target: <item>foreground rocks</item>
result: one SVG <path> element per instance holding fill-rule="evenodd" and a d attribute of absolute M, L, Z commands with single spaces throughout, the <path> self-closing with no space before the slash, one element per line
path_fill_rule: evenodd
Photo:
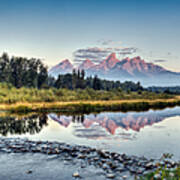
<path fill-rule="evenodd" d="M 177 167 L 178 163 L 173 161 L 170 159 L 154 160 L 156 159 L 146 159 L 145 157 L 129 156 L 125 154 L 120 154 L 92 148 L 84 146 L 73 145 L 73 146 L 64 143 L 54 142 L 35 141 L 31 141 L 27 139 L 11 138 L 0 138 L 0 152 L 5 153 L 24 153 L 22 154 L 29 153 L 38 154 L 38 153 L 46 155 L 52 159 L 60 159 L 62 162 L 73 165 L 73 164 L 81 169 L 85 169 L 93 166 L 94 167 L 101 170 L 101 173 L 105 179 L 132 179 L 140 177 L 156 169 L 160 166 L 165 167 L 165 166 L 171 169 Z M 83 178 L 79 171 L 74 171 L 71 175 L 72 179 L 75 178 Z M 26 172 L 31 175 L 32 171 L 30 170 Z"/>

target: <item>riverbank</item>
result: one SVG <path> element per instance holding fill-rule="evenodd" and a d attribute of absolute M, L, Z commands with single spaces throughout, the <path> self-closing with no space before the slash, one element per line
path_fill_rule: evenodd
<path fill-rule="evenodd" d="M 118 100 L 96 101 L 82 101 L 52 102 L 39 102 L 35 103 L 22 102 L 7 104 L 0 104 L 0 110 L 4 111 L 17 112 L 51 112 L 49 111 L 61 112 L 82 113 L 80 112 L 87 113 L 105 111 L 120 111 L 124 112 L 129 111 L 143 111 L 151 109 L 161 109 L 167 107 L 172 107 L 180 105 L 180 96 L 176 96 L 176 97 L 169 99 L 156 99 L 152 100 L 146 99 L 142 99 L 122 100 Z"/>
<path fill-rule="evenodd" d="M 156 170 L 160 167 L 166 167 L 170 169 L 176 168 L 180 164 L 170 159 L 148 159 L 144 157 L 130 156 L 122 154 L 100 150 L 84 146 L 75 145 L 71 145 L 63 143 L 54 142 L 32 141 L 27 139 L 7 138 L 0 138 L 0 149 L 1 157 L 5 154 L 11 154 L 7 157 L 9 157 L 16 154 L 20 157 L 18 159 L 26 154 L 29 156 L 28 161 L 31 161 L 31 157 L 35 156 L 36 161 L 35 165 L 33 163 L 31 168 L 24 172 L 25 175 L 33 173 L 34 169 L 33 167 L 39 162 L 42 164 L 41 157 L 45 155 L 47 156 L 49 160 L 45 160 L 46 167 L 51 164 L 50 159 L 55 161 L 56 161 L 55 168 L 53 165 L 50 169 L 57 169 L 59 163 L 60 167 L 66 164 L 73 167 L 73 172 L 69 171 L 71 177 L 82 178 L 86 178 L 84 172 L 83 174 L 83 169 L 88 169 L 89 173 L 95 173 L 90 170 L 95 168 L 99 174 L 93 175 L 97 178 L 100 174 L 101 179 L 134 179 L 139 177 L 143 177 L 147 174 Z M 25 169 L 23 164 L 27 164 L 26 160 L 23 159 L 21 162 L 21 168 L 18 170 Z M 42 170 L 41 166 L 38 168 Z M 8 177 L 8 171 L 6 175 Z M 36 173 L 38 170 L 37 166 Z M 88 177 L 91 179 L 91 176 Z"/>

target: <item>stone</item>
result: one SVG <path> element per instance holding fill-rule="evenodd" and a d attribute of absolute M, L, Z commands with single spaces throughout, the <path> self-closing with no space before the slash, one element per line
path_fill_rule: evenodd
<path fill-rule="evenodd" d="M 111 164 L 110 165 L 111 169 L 113 169 L 113 170 L 117 168 L 117 165 L 113 163 Z"/>
<path fill-rule="evenodd" d="M 67 161 L 71 161 L 73 159 L 70 157 L 65 157 L 66 162 Z"/>
<path fill-rule="evenodd" d="M 98 161 L 99 159 L 100 158 L 96 157 L 95 156 L 94 161 Z"/>
<path fill-rule="evenodd" d="M 79 173 L 78 172 L 74 172 L 72 176 L 75 177 L 80 177 Z"/>
<path fill-rule="evenodd" d="M 125 175 L 121 177 L 124 179 L 127 179 L 127 176 Z"/>
<path fill-rule="evenodd" d="M 152 169 L 154 165 L 152 162 L 150 162 L 146 164 L 145 167 L 147 169 Z"/>
<path fill-rule="evenodd" d="M 169 160 L 169 164 L 173 167 L 177 164 L 172 160 Z"/>
<path fill-rule="evenodd" d="M 54 151 L 56 154 L 59 154 L 60 152 L 58 148 L 55 148 Z"/>
<path fill-rule="evenodd" d="M 119 155 L 118 159 L 121 163 L 122 162 L 125 160 L 120 156 Z"/>
<path fill-rule="evenodd" d="M 110 167 L 106 164 L 103 164 L 102 168 L 104 169 L 108 169 Z"/>
<path fill-rule="evenodd" d="M 32 170 L 30 170 L 26 171 L 27 174 L 31 174 L 32 172 Z"/>
<path fill-rule="evenodd" d="M 85 159 L 86 157 L 86 155 L 80 154 L 79 154 L 77 158 L 80 159 Z"/>
<path fill-rule="evenodd" d="M 143 174 L 145 170 L 145 168 L 139 168 L 137 171 L 138 174 Z"/>
<path fill-rule="evenodd" d="M 109 158 L 109 154 L 108 156 L 105 151 L 98 151 L 98 153 L 101 157 L 105 159 Z"/>
<path fill-rule="evenodd" d="M 117 167 L 116 170 L 118 172 L 122 172 L 126 170 L 122 167 Z"/>
<path fill-rule="evenodd" d="M 53 151 L 52 150 L 48 150 L 47 153 L 48 155 L 52 155 L 53 153 Z"/>
<path fill-rule="evenodd" d="M 115 178 L 115 174 L 111 173 L 107 173 L 109 174 L 106 174 L 106 177 L 110 179 L 111 179 Z"/>
<path fill-rule="evenodd" d="M 83 164 L 82 163 L 81 168 L 86 168 L 86 166 L 87 165 Z"/>
<path fill-rule="evenodd" d="M 154 179 L 161 179 L 161 175 L 159 174 L 155 174 L 154 177 Z"/>
<path fill-rule="evenodd" d="M 137 173 L 137 169 L 133 167 L 130 167 L 129 169 L 131 173 L 136 174 Z"/>
<path fill-rule="evenodd" d="M 174 177 L 174 173 L 170 172 L 169 175 L 170 177 Z"/>

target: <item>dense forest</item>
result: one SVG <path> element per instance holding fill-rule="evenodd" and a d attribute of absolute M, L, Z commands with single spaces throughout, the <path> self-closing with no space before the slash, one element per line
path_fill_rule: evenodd
<path fill-rule="evenodd" d="M 12 84 L 14 87 L 19 88 L 23 87 L 32 88 L 36 88 L 40 89 L 45 88 L 65 88 L 70 90 L 79 89 L 83 89 L 90 88 L 96 90 L 106 90 L 108 91 L 114 89 L 121 89 L 127 91 L 137 91 L 144 90 L 140 83 L 136 83 L 129 81 L 122 83 L 118 81 L 103 80 L 97 77 L 99 76 L 89 77 L 85 77 L 85 70 L 73 70 L 72 74 L 59 75 L 57 79 L 48 76 L 48 68 L 43 63 L 40 59 L 33 58 L 15 57 L 13 56 L 10 58 L 7 53 L 3 53 L 0 59 L 0 82 L 4 82 Z"/>
<path fill-rule="evenodd" d="M 48 76 L 48 72 L 47 67 L 43 64 L 41 60 L 33 58 L 29 59 L 21 57 L 15 57 L 13 56 L 10 58 L 7 53 L 3 53 L 1 57 L 0 58 L 0 82 L 4 82 L 9 83 L 16 87 L 16 88 L 25 87 L 31 87 L 40 88 L 46 83 Z"/>

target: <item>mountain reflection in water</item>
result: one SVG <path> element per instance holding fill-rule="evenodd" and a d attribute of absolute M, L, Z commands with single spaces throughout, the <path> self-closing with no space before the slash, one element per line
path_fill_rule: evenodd
<path fill-rule="evenodd" d="M 179 139 L 180 131 L 180 107 L 173 108 L 167 108 L 163 110 L 155 110 L 157 111 L 150 110 L 146 112 L 128 112 L 124 113 L 120 112 L 104 112 L 97 114 L 86 114 L 78 115 L 80 114 L 73 115 L 49 113 L 50 114 L 37 114 L 17 115 L 11 114 L 7 115 L 0 113 L 0 136 L 14 137 L 27 138 L 31 140 L 53 141 L 64 142 L 72 144 L 84 145 L 116 152 L 148 157 L 151 158 L 159 158 L 164 153 L 169 153 L 174 154 L 174 158 L 180 159 L 180 143 Z"/>
<path fill-rule="evenodd" d="M 52 120 L 58 123 L 57 126 L 61 126 L 67 128 L 68 128 L 73 124 L 73 128 L 76 133 L 75 135 L 80 137 L 84 136 L 85 137 L 90 135 L 95 136 L 101 135 L 101 137 L 108 135 L 101 130 L 103 129 L 110 134 L 114 135 L 118 127 L 125 130 L 132 130 L 138 132 L 146 126 L 150 126 L 154 124 L 162 121 L 166 118 L 180 115 L 180 108 L 176 107 L 171 109 L 169 108 L 162 110 L 158 110 L 154 111 L 152 110 L 145 112 L 129 112 L 125 113 L 119 112 L 105 112 L 97 114 L 93 114 L 85 115 L 87 114 L 77 115 L 67 115 L 51 113 L 49 114 L 35 114 L 27 116 L 21 117 L 15 115 L 5 116 L 0 116 L 0 135 L 4 136 L 11 135 L 22 135 L 28 133 L 32 135 L 37 134 L 45 127 L 49 126 L 51 120 Z M 126 136 L 126 133 L 123 135 Z"/>
<path fill-rule="evenodd" d="M 62 126 L 68 128 L 68 126 L 72 123 L 81 123 L 85 128 L 89 128 L 93 126 L 95 124 L 97 124 L 102 127 L 108 132 L 113 135 L 114 134 L 115 134 L 117 128 L 122 128 L 128 131 L 130 129 L 134 131 L 139 132 L 141 128 L 143 128 L 146 126 L 150 126 L 154 124 L 162 121 L 166 118 L 180 115 L 180 108 L 175 108 L 171 109 L 167 108 L 169 109 L 155 111 L 151 110 L 146 112 L 130 112 L 124 113 L 118 112 L 118 113 L 113 112 L 96 114 L 84 115 L 77 115 L 71 116 L 59 115 L 52 113 L 48 115 L 49 117 L 57 122 Z"/>

